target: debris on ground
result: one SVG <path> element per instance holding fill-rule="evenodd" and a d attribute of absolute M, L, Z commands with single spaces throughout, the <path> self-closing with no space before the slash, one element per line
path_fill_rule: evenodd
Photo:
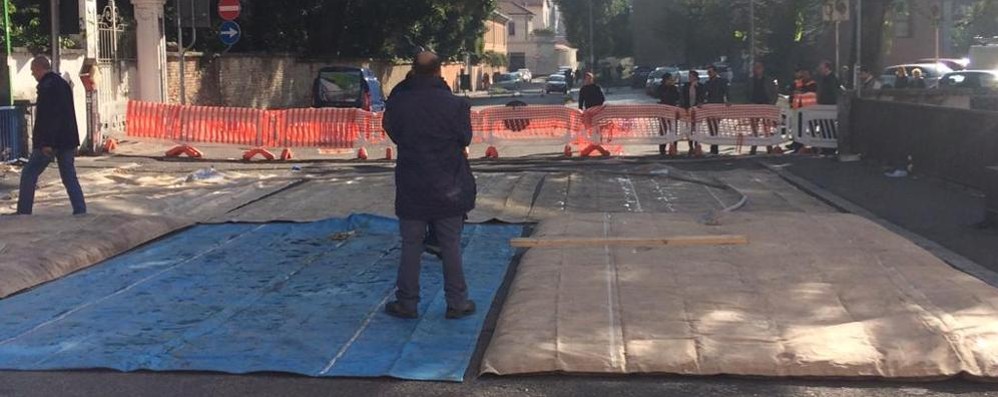
<path fill-rule="evenodd" d="M 339 232 L 335 233 L 329 236 L 330 240 L 335 241 L 343 241 L 348 239 L 356 235 L 356 231 L 354 230 L 349 230 L 351 231 Z"/>
<path fill-rule="evenodd" d="M 210 167 L 212 168 L 198 170 L 192 173 L 187 177 L 186 182 L 202 181 L 209 182 L 216 182 L 224 180 L 225 178 L 224 174 L 220 173 L 214 167 Z"/>

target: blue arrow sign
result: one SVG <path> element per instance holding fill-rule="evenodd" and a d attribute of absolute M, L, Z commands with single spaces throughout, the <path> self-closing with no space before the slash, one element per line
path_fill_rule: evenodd
<path fill-rule="evenodd" d="M 240 27 L 236 22 L 232 21 L 223 22 L 220 28 L 219 36 L 222 43 L 228 46 L 232 46 L 237 43 L 240 39 L 241 35 L 241 31 Z"/>

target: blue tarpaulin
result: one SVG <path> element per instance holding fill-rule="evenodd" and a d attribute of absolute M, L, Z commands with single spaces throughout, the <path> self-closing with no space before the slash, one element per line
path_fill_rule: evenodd
<path fill-rule="evenodd" d="M 521 226 L 495 225 L 468 225 L 463 235 L 464 261 L 470 296 L 480 305 L 477 314 L 460 320 L 446 320 L 441 267 L 438 259 L 424 255 L 420 320 L 400 320 L 384 314 L 383 306 L 393 295 L 400 246 L 396 220 L 360 215 L 311 223 L 231 224 L 197 226 L 93 267 L 0 302 L 0 369 L 35 370 L 107 368 L 124 371 L 147 369 L 156 371 L 197 370 L 237 373 L 260 372 L 286 372 L 314 376 L 398 377 L 403 379 L 461 381 L 468 366 L 489 307 L 502 282 L 514 252 L 507 241 L 522 234 Z"/>

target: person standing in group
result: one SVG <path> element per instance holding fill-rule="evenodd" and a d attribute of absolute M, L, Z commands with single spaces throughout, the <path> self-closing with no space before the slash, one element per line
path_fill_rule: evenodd
<path fill-rule="evenodd" d="M 712 65 L 707 67 L 708 76 L 708 80 L 705 84 L 706 98 L 706 103 L 711 104 L 728 104 L 728 99 L 729 82 L 718 74 L 715 66 Z M 710 136 L 715 136 L 719 133 L 720 120 L 716 119 L 708 119 L 708 125 Z M 718 145 L 711 145 L 710 149 L 710 153 L 715 155 L 719 153 Z"/>
<path fill-rule="evenodd" d="M 567 69 L 564 73 L 567 87 L 567 91 L 569 92 L 574 88 L 575 78 L 572 69 Z"/>
<path fill-rule="evenodd" d="M 35 123 L 32 135 L 32 151 L 28 163 L 22 171 L 17 208 L 17 214 L 28 215 L 32 214 L 37 180 L 54 158 L 57 162 L 61 180 L 68 194 L 74 215 L 86 215 L 87 209 L 83 192 L 78 179 L 75 167 L 75 158 L 80 142 L 72 89 L 64 79 L 52 71 L 51 61 L 41 56 L 33 59 L 30 66 L 32 76 L 38 81 Z"/>
<path fill-rule="evenodd" d="M 468 161 L 463 154 L 463 149 L 470 144 L 472 136 L 470 105 L 467 101 L 452 94 L 441 76 L 441 58 L 432 52 L 424 51 L 418 54 L 413 65 L 413 76 L 409 78 L 403 90 L 395 90 L 388 100 L 383 123 L 384 128 L 399 150 L 395 171 L 396 183 L 395 213 L 400 220 L 402 251 L 397 283 L 396 300 L 387 304 L 385 310 L 389 315 L 408 319 L 417 318 L 420 297 L 419 276 L 427 229 L 431 227 L 440 245 L 443 267 L 445 296 L 447 304 L 446 317 L 454 319 L 471 315 L 476 311 L 475 303 L 469 299 L 462 265 L 460 241 L 466 214 L 474 208 L 477 191 L 474 177 Z"/>
<path fill-rule="evenodd" d="M 819 79 L 817 94 L 817 103 L 820 105 L 833 105 L 837 104 L 839 95 L 842 88 L 830 61 L 821 61 L 818 67 Z"/>
<path fill-rule="evenodd" d="M 878 90 L 882 88 L 882 84 L 871 72 L 868 67 L 862 67 L 860 70 L 860 77 L 862 89 L 865 91 L 872 90 Z"/>
<path fill-rule="evenodd" d="M 659 89 L 659 104 L 662 104 L 677 107 L 680 105 L 681 95 L 674 78 L 671 73 L 665 73 L 663 76 L 663 82 Z M 669 120 L 665 119 L 660 119 L 661 127 L 660 132 L 662 136 L 668 134 L 670 127 Z M 659 147 L 660 154 L 665 155 L 667 152 L 667 144 L 661 144 Z"/>
<path fill-rule="evenodd" d="M 773 78 L 766 76 L 764 62 L 758 61 L 753 64 L 752 76 L 750 80 L 749 103 L 753 104 L 768 105 L 776 105 L 778 98 L 778 87 L 777 83 Z M 758 136 L 760 125 L 764 129 L 772 128 L 772 126 L 766 125 L 764 120 L 752 119 L 752 125 L 753 135 Z M 750 150 L 750 155 L 755 155 L 757 151 L 757 146 L 752 146 Z M 767 151 L 771 151 L 771 147 L 767 147 Z"/>
<path fill-rule="evenodd" d="M 602 89 L 595 81 L 595 76 L 591 73 L 586 73 L 585 78 L 585 82 L 579 92 L 579 109 L 584 110 L 594 107 L 603 105 L 605 102 L 605 96 Z"/>
<path fill-rule="evenodd" d="M 912 70 L 912 75 L 911 79 L 909 83 L 910 88 L 917 89 L 923 89 L 928 88 L 921 69 L 916 68 Z"/>
<path fill-rule="evenodd" d="M 903 67 L 900 67 L 895 70 L 895 80 L 893 88 L 898 89 L 905 89 L 909 88 L 909 79 L 907 70 Z"/>
<path fill-rule="evenodd" d="M 680 91 L 681 99 L 680 103 L 683 108 L 690 112 L 695 107 L 701 106 L 705 101 L 706 93 L 703 85 L 699 84 L 699 73 L 695 70 L 689 70 L 688 75 L 688 82 L 682 86 Z M 689 140 L 689 153 L 691 156 L 696 154 L 697 142 Z"/>

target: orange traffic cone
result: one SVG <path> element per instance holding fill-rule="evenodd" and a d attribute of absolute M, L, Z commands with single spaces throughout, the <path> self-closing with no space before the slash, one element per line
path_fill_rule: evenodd
<path fill-rule="evenodd" d="M 572 157 L 573 151 L 571 145 L 565 145 L 564 148 L 564 156 L 567 157 Z"/>
<path fill-rule="evenodd" d="M 293 152 L 289 149 L 291 148 L 284 148 L 281 153 L 279 158 L 283 161 L 287 161 L 293 159 Z"/>
<path fill-rule="evenodd" d="M 485 156 L 487 158 L 498 159 L 499 157 L 498 149 L 493 146 L 489 146 L 486 151 Z"/>
<path fill-rule="evenodd" d="M 363 160 L 367 160 L 368 158 L 368 153 L 366 149 L 366 148 L 361 147 L 358 151 L 357 155 L 357 159 Z"/>
<path fill-rule="evenodd" d="M 393 160 L 393 148 L 389 147 L 387 149 L 386 147 L 386 152 L 385 159 L 390 161 Z"/>

